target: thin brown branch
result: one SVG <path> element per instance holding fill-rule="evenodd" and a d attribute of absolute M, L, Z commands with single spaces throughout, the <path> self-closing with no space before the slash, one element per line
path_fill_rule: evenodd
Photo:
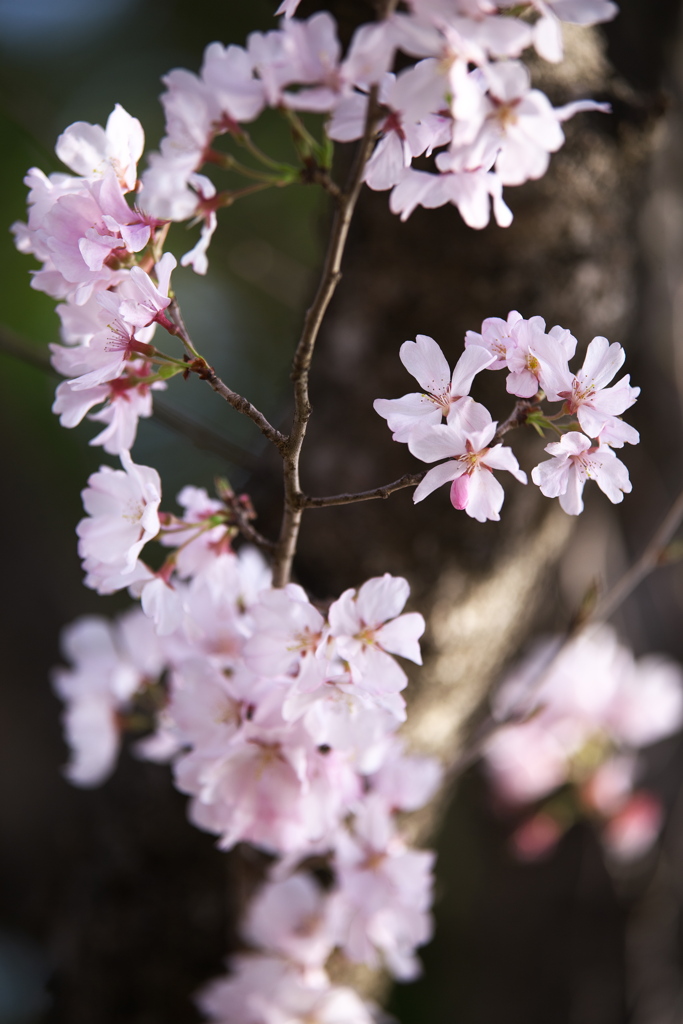
<path fill-rule="evenodd" d="M 349 504 L 374 499 L 386 499 L 393 493 L 399 490 L 419 484 L 426 474 L 427 470 L 416 474 L 406 474 L 397 480 L 385 485 L 366 491 L 354 493 L 346 493 L 323 497 L 313 497 L 305 495 L 300 495 L 301 508 L 318 508 Z"/>
<path fill-rule="evenodd" d="M 158 322 L 170 333 L 176 336 L 182 341 L 187 353 L 187 369 L 209 384 L 213 390 L 228 402 L 235 410 L 251 419 L 271 443 L 283 454 L 287 438 L 268 421 L 264 414 L 245 398 L 227 386 L 203 357 L 199 355 L 188 333 L 176 298 L 174 297 L 169 307 L 173 320 L 161 315 Z"/>
<path fill-rule="evenodd" d="M 499 425 L 494 436 L 495 441 L 500 440 L 507 432 L 520 426 L 524 425 L 530 413 L 539 409 L 539 403 L 534 400 L 521 399 L 516 402 L 512 411 L 505 421 Z"/>
<path fill-rule="evenodd" d="M 263 414 L 245 398 L 228 387 L 203 358 L 200 357 L 188 363 L 188 369 L 196 374 L 210 385 L 213 390 L 223 398 L 237 411 L 251 419 L 258 427 L 262 433 L 278 450 L 284 456 L 287 443 L 287 438 L 271 424 Z"/>
<path fill-rule="evenodd" d="M 272 541 L 265 537 L 251 524 L 249 516 L 245 509 L 240 509 L 236 502 L 231 508 L 234 518 L 235 524 L 244 538 L 268 553 L 272 553 L 276 547 L 276 542 Z"/>
<path fill-rule="evenodd" d="M 238 523 L 238 529 L 245 539 L 249 541 L 256 546 L 269 553 L 273 552 L 277 546 L 276 542 L 272 541 L 265 537 L 245 520 Z"/>
<path fill-rule="evenodd" d="M 247 494 L 236 494 L 226 479 L 219 478 L 215 480 L 216 492 L 219 497 L 224 503 L 229 513 L 229 521 L 231 525 L 235 526 L 242 535 L 257 546 L 269 552 L 275 548 L 276 544 L 265 537 L 252 525 L 252 521 L 257 517 L 250 498 Z"/>
<path fill-rule="evenodd" d="M 408 487 L 417 486 L 423 479 L 427 471 L 414 474 L 406 474 L 397 480 L 385 485 L 362 492 L 341 494 L 322 497 L 314 497 L 303 494 L 298 495 L 299 508 L 320 508 L 348 504 L 375 499 L 386 499 L 394 492 Z M 524 424 L 529 413 L 538 407 L 536 402 L 525 400 L 520 400 L 516 404 L 511 414 L 498 428 L 495 435 L 495 440 L 502 438 L 508 431 Z"/>
<path fill-rule="evenodd" d="M 341 277 L 341 264 L 351 221 L 362 186 L 364 169 L 374 142 L 378 114 L 377 87 L 373 87 L 370 93 L 363 137 L 357 149 L 344 192 L 337 202 L 320 281 L 312 303 L 305 316 L 303 330 L 294 356 L 291 377 L 294 387 L 294 414 L 291 432 L 284 452 L 285 488 L 285 504 L 279 542 L 274 562 L 274 586 L 284 586 L 289 579 L 300 526 L 303 507 L 299 471 L 300 454 L 311 413 L 309 394 L 309 371 L 319 331 L 327 309 Z"/>

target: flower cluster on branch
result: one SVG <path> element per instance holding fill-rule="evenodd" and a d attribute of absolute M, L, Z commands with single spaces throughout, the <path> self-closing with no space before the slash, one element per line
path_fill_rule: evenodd
<path fill-rule="evenodd" d="M 441 766 L 405 750 L 398 729 L 406 717 L 404 658 L 421 665 L 422 615 L 403 611 L 410 592 L 406 580 L 386 574 L 347 591 L 323 608 L 289 578 L 304 510 L 380 498 L 412 485 L 416 502 L 448 482 L 452 504 L 480 522 L 499 519 L 505 492 L 493 473 L 504 469 L 523 484 L 528 477 L 503 439 L 515 426 L 556 434 L 530 480 L 572 516 L 583 510 L 583 485 L 592 478 L 613 503 L 632 490 L 627 470 L 614 451 L 640 439 L 622 417 L 640 394 L 626 376 L 611 384 L 626 358 L 621 346 L 594 337 L 577 373 L 568 367 L 578 345 L 569 330 L 514 311 L 468 332 L 454 371 L 437 343 L 425 334 L 403 344 L 399 356 L 421 390 L 374 404 L 397 440 L 433 468 L 357 494 L 310 497 L 300 485 L 299 460 L 311 412 L 307 381 L 320 325 L 338 281 L 345 242 L 360 188 L 390 191 L 389 207 L 404 220 L 416 208 L 454 204 L 470 227 L 511 223 L 502 189 L 541 177 L 564 140 L 561 124 L 579 111 L 609 108 L 582 98 L 556 108 L 533 84 L 523 56 L 530 47 L 548 62 L 562 59 L 562 22 L 593 24 L 615 16 L 611 0 L 411 0 L 384 4 L 379 21 L 359 26 L 344 54 L 328 11 L 297 21 L 298 0 L 283 0 L 279 28 L 250 34 L 245 47 L 210 43 L 199 73 L 177 68 L 164 77 L 165 137 L 138 178 L 145 138 L 140 123 L 117 104 L 104 128 L 78 121 L 59 137 L 56 152 L 71 173 L 27 172 L 29 220 L 13 227 L 18 248 L 39 260 L 32 286 L 57 299 L 62 343 L 51 346 L 53 364 L 62 376 L 53 408 L 67 428 L 88 416 L 105 427 L 91 442 L 121 460 L 92 474 L 82 494 L 86 515 L 76 528 L 86 585 L 102 595 L 125 590 L 141 603 L 112 623 L 90 615 L 64 630 L 65 666 L 53 673 L 71 753 L 65 775 L 78 786 L 98 786 L 113 771 L 123 734 L 130 734 L 139 757 L 172 762 L 175 785 L 189 796 L 190 821 L 215 835 L 223 850 L 245 841 L 264 851 L 271 865 L 240 927 L 245 950 L 230 961 L 230 976 L 205 987 L 199 1003 L 213 1021 L 235 1024 L 370 1024 L 377 1010 L 325 972 L 332 952 L 407 981 L 420 971 L 415 950 L 431 938 L 432 852 L 410 848 L 399 815 L 425 806 L 440 785 Z M 637 663 L 605 630 L 568 643 L 536 685 L 508 682 L 499 697 L 519 718 L 495 731 L 484 752 L 494 783 L 510 802 L 541 798 L 566 782 L 602 821 L 609 848 L 626 853 L 655 837 L 658 818 L 654 798 L 633 789 L 636 749 L 675 730 L 683 717 L 680 672 L 665 663 Z M 199 240 L 179 261 L 203 275 L 219 211 L 255 192 L 295 184 L 322 186 L 336 210 L 323 269 L 293 360 L 294 412 L 288 434 L 219 377 L 190 339 L 171 285 L 177 258 L 164 250 L 171 221 L 201 223 Z M 260 536 L 250 499 L 219 480 L 216 498 L 190 484 L 177 495 L 181 513 L 163 512 L 160 474 L 131 457 L 139 418 L 152 415 L 152 395 L 176 376 L 195 376 L 256 425 L 283 459 L 284 513 L 278 540 Z M 479 373 L 504 369 L 515 409 L 500 423 L 470 394 Z M 264 152 L 246 129 L 267 108 L 276 109 L 288 125 L 292 151 L 284 158 Z M 546 807 L 520 831 L 519 849 L 537 850 L 561 820 Z M 360 143 L 344 186 L 334 181 L 333 143 Z M 270 565 L 245 539 L 273 555 Z M 157 345 L 161 330 L 172 351 Z"/>

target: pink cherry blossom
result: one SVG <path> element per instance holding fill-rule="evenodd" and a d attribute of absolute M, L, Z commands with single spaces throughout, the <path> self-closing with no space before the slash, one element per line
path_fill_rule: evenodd
<path fill-rule="evenodd" d="M 539 486 L 543 494 L 548 497 L 559 497 L 561 506 L 568 515 L 579 515 L 583 510 L 583 488 L 588 480 L 593 479 L 612 503 L 621 503 L 624 495 L 632 490 L 627 468 L 607 445 L 593 445 L 589 438 L 576 431 L 569 431 L 560 441 L 549 444 L 544 449 L 553 457 L 541 463 L 533 469 L 531 475 L 533 482 Z"/>
<path fill-rule="evenodd" d="M 467 331 L 465 338 L 465 348 L 473 346 L 485 348 L 495 359 L 487 368 L 496 371 L 507 366 L 509 350 L 515 348 L 517 343 L 512 333 L 512 329 L 523 318 L 518 311 L 510 311 L 506 321 L 496 317 L 487 318 L 483 321 L 481 333 Z"/>
<path fill-rule="evenodd" d="M 71 750 L 71 759 L 64 773 L 73 784 L 90 787 L 101 784 L 113 770 L 120 744 L 120 728 L 117 717 L 147 678 L 154 677 L 161 671 L 163 661 L 154 636 L 138 609 L 121 617 L 113 626 L 100 617 L 88 616 L 81 618 L 63 631 L 62 646 L 65 657 L 73 666 L 68 669 L 58 668 L 53 674 L 53 686 L 66 705 L 63 720 L 66 738 Z"/>
<path fill-rule="evenodd" d="M 76 531 L 79 537 L 79 554 L 86 562 L 91 560 L 107 567 L 111 573 L 121 573 L 124 577 L 135 570 L 137 558 L 146 542 L 159 532 L 158 510 L 161 497 L 161 487 L 158 473 L 152 468 L 134 465 L 129 452 L 122 452 L 120 457 L 123 470 L 115 470 L 105 465 L 89 477 L 88 486 L 82 493 L 85 510 L 89 517 L 80 521 Z"/>
<path fill-rule="evenodd" d="M 405 367 L 417 380 L 423 389 L 423 394 L 414 393 L 394 400 L 378 399 L 372 404 L 376 412 L 386 419 L 396 441 L 407 442 L 413 430 L 420 425 L 433 423 L 438 424 L 444 416 L 451 420 L 457 413 L 462 399 L 469 394 L 475 375 L 491 363 L 494 357 L 483 348 L 472 346 L 463 353 L 456 365 L 452 375 L 446 359 L 439 345 L 430 337 L 418 334 L 415 342 L 406 341 L 400 348 L 400 357 Z"/>
<path fill-rule="evenodd" d="M 414 950 L 431 938 L 432 925 L 429 912 L 434 854 L 430 852 L 407 849 L 395 830 L 381 799 L 370 795 L 359 810 L 354 823 L 354 837 L 343 831 L 338 834 L 335 857 L 339 888 L 332 898 L 332 911 L 341 935 L 340 946 L 351 960 L 376 967 L 382 958 L 393 975 L 403 981 L 419 976 L 420 966 Z"/>
<path fill-rule="evenodd" d="M 304 591 L 293 583 L 282 590 L 265 591 L 251 610 L 256 632 L 247 642 L 244 653 L 247 665 L 255 672 L 266 675 L 298 674 L 303 677 L 300 684 L 303 690 L 317 687 L 324 676 L 324 665 L 317 656 L 325 636 L 323 616 L 310 604 Z"/>
<path fill-rule="evenodd" d="M 329 615 L 330 631 L 335 640 L 336 653 L 350 665 L 353 681 L 371 693 L 392 693 L 404 689 L 408 678 L 390 654 L 397 654 L 418 664 L 422 663 L 418 640 L 425 628 L 424 617 L 418 613 L 400 614 L 409 594 L 409 585 L 405 579 L 386 574 L 365 582 L 359 590 L 349 589 L 330 607 Z"/>
<path fill-rule="evenodd" d="M 574 354 L 577 342 L 568 330 L 555 326 L 546 335 L 545 322 L 540 316 L 535 316 L 527 320 L 519 320 L 512 329 L 515 344 L 509 349 L 507 362 L 510 373 L 506 381 L 506 392 L 522 398 L 531 398 L 546 382 L 545 368 L 551 361 L 554 366 L 568 367 L 568 361 Z M 547 394 L 549 400 L 554 400 L 555 395 Z"/>
<path fill-rule="evenodd" d="M 281 881 L 266 883 L 260 890 L 250 906 L 242 931 L 245 939 L 252 945 L 270 953 L 275 953 L 305 967 L 322 967 L 335 945 L 335 940 L 329 920 L 329 913 L 327 901 L 322 890 L 308 873 L 299 872 Z"/>
<path fill-rule="evenodd" d="M 617 814 L 608 821 L 602 833 L 602 838 L 608 853 L 619 860 L 632 860 L 643 856 L 652 846 L 660 833 L 664 817 L 664 809 L 660 799 L 652 793 L 640 789 L 633 794 Z"/>
<path fill-rule="evenodd" d="M 431 425 L 413 433 L 408 443 L 410 451 L 423 461 L 432 462 L 445 457 L 450 460 L 428 471 L 413 495 L 414 502 L 421 501 L 441 485 L 451 482 L 451 502 L 455 508 L 465 510 L 467 514 L 481 522 L 491 519 L 498 520 L 504 497 L 503 488 L 493 476 L 493 469 L 508 470 L 522 483 L 527 483 L 526 474 L 521 470 L 512 451 L 501 444 L 488 447 L 495 435 L 497 425 L 484 407 L 468 399 L 469 404 L 460 421 L 453 421 L 443 425 Z"/>
<path fill-rule="evenodd" d="M 576 375 L 572 375 L 564 363 L 546 366 L 544 373 L 544 387 L 550 395 L 556 395 L 559 400 L 564 399 L 567 412 L 577 417 L 582 430 L 591 438 L 599 438 L 604 431 L 610 430 L 610 443 L 620 448 L 625 442 L 638 444 L 639 436 L 636 430 L 617 418 L 634 404 L 640 392 L 639 388 L 631 388 L 628 374 L 611 387 L 606 387 L 624 362 L 625 356 L 623 348 L 616 343 L 610 344 L 605 337 L 596 337 L 589 343 L 583 367 Z"/>
<path fill-rule="evenodd" d="M 129 114 L 117 103 L 107 122 L 106 129 L 83 122 L 74 123 L 60 136 L 55 147 L 57 155 L 61 161 L 78 175 L 87 178 L 104 175 L 109 166 L 113 168 L 122 187 L 127 191 L 134 189 L 137 176 L 137 163 L 142 154 L 144 146 L 144 134 L 140 122 Z"/>

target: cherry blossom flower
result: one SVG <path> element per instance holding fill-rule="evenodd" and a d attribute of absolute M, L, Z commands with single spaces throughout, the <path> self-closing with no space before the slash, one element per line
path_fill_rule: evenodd
<path fill-rule="evenodd" d="M 481 333 L 467 331 L 465 337 L 465 347 L 482 347 L 489 351 L 494 359 L 487 369 L 496 370 L 507 367 L 509 350 L 515 348 L 517 343 L 512 333 L 514 326 L 523 319 L 520 313 L 512 310 L 505 321 L 497 317 L 488 318 L 483 321 Z"/>
<path fill-rule="evenodd" d="M 610 344 L 605 337 L 596 337 L 589 343 L 583 367 L 576 375 L 572 375 L 564 361 L 547 362 L 543 375 L 543 386 L 551 400 L 565 400 L 565 409 L 569 414 L 576 415 L 582 430 L 591 438 L 599 438 L 606 430 L 610 431 L 610 445 L 621 448 L 624 442 L 638 444 L 639 436 L 636 430 L 617 418 L 634 404 L 640 392 L 639 388 L 631 388 L 628 374 L 611 387 L 606 387 L 625 361 L 624 349 L 616 343 Z"/>
<path fill-rule="evenodd" d="M 419 502 L 444 483 L 451 482 L 451 502 L 456 509 L 464 509 L 467 514 L 481 522 L 491 519 L 498 520 L 504 497 L 503 488 L 493 475 L 493 469 L 508 470 L 522 483 L 527 483 L 526 474 L 520 469 L 512 450 L 500 444 L 488 447 L 495 435 L 497 425 L 484 407 L 468 399 L 466 418 L 460 422 L 453 421 L 443 425 L 431 425 L 413 433 L 408 442 L 410 451 L 423 461 L 432 462 L 445 457 L 450 460 L 428 471 L 413 495 L 414 502 Z"/>
<path fill-rule="evenodd" d="M 146 542 L 157 535 L 160 527 L 158 513 L 161 496 L 161 487 L 158 473 L 154 469 L 134 464 L 128 452 L 122 452 L 120 458 L 124 470 L 116 470 L 103 466 L 88 478 L 88 486 L 82 493 L 84 508 L 89 517 L 79 523 L 76 531 L 79 537 L 79 554 L 84 560 L 98 563 L 111 574 L 119 573 L 124 577 L 134 572 L 139 555 Z"/>
<path fill-rule="evenodd" d="M 577 342 L 568 330 L 555 326 L 546 335 L 545 330 L 545 321 L 538 315 L 526 320 L 518 320 L 512 329 L 515 344 L 509 348 L 507 362 L 510 372 L 506 381 L 507 392 L 521 398 L 530 398 L 534 396 L 545 381 L 545 368 L 551 360 L 556 365 L 568 366 L 568 361 L 574 354 Z"/>
<path fill-rule="evenodd" d="M 548 497 L 559 497 L 562 509 L 569 515 L 579 515 L 583 510 L 583 488 L 588 480 L 593 479 L 612 503 L 621 503 L 624 495 L 632 490 L 627 468 L 616 456 L 610 447 L 604 444 L 594 445 L 588 437 L 576 431 L 569 431 L 559 441 L 547 445 L 545 450 L 553 457 L 541 463 L 533 469 L 531 475 L 533 482 L 539 486 L 543 494 Z"/>
<path fill-rule="evenodd" d="M 276 15 L 284 14 L 286 18 L 291 18 L 295 13 L 298 6 L 299 6 L 300 0 L 284 0 L 282 2 L 276 11 Z"/>
<path fill-rule="evenodd" d="M 144 133 L 140 122 L 129 114 L 117 103 L 107 122 L 106 129 L 83 122 L 77 122 L 68 127 L 59 137 L 55 148 L 58 158 L 75 173 L 87 179 L 104 176 L 109 167 L 113 167 L 122 188 L 126 191 L 134 189 L 137 177 L 137 165 L 144 148 Z"/>
<path fill-rule="evenodd" d="M 256 948 L 285 957 L 297 964 L 308 967 L 322 967 L 335 945 L 335 939 L 329 919 L 328 903 L 320 887 L 308 873 L 299 872 L 283 880 L 266 883 L 251 903 L 242 931 L 245 939 Z"/>
<path fill-rule="evenodd" d="M 602 838 L 608 852 L 616 859 L 626 861 L 636 859 L 644 855 L 653 845 L 660 833 L 664 818 L 664 809 L 661 801 L 655 794 L 641 790 L 634 793 L 621 809 L 608 821 L 602 833 Z"/>
<path fill-rule="evenodd" d="M 65 629 L 62 635 L 62 647 L 65 657 L 72 665 L 70 669 L 57 668 L 53 674 L 53 686 L 66 705 L 63 720 L 67 742 L 71 749 L 71 758 L 64 775 L 74 784 L 86 787 L 100 785 L 112 772 L 120 745 L 120 728 L 117 717 L 146 679 L 155 677 L 161 670 L 163 662 L 155 636 L 137 609 L 121 617 L 114 625 L 97 616 L 84 616 Z"/>
<path fill-rule="evenodd" d="M 432 925 L 429 911 L 434 853 L 407 849 L 397 833 L 381 799 L 370 795 L 359 810 L 354 823 L 354 836 L 340 830 L 334 854 L 339 887 L 332 899 L 332 915 L 341 934 L 340 946 L 350 959 L 374 967 L 379 965 L 381 955 L 393 975 L 402 980 L 411 980 L 420 974 L 420 965 L 414 950 L 431 938 Z"/>
<path fill-rule="evenodd" d="M 297 674 L 302 677 L 298 687 L 304 690 L 317 687 L 324 677 L 324 664 L 316 657 L 324 639 L 324 618 L 310 603 L 304 591 L 293 583 L 282 590 L 265 591 L 251 611 L 256 627 L 254 635 L 247 641 L 244 654 L 246 662 L 255 672 L 267 675 Z"/>
<path fill-rule="evenodd" d="M 574 786 L 574 814 L 587 813 L 601 824 L 603 841 L 614 857 L 639 857 L 656 839 L 661 818 L 659 798 L 635 788 L 638 774 L 637 748 L 660 740 L 678 729 L 683 719 L 683 671 L 666 659 L 650 656 L 637 661 L 608 626 L 596 626 L 558 648 L 556 643 L 543 643 L 505 681 L 496 700 L 495 714 L 499 719 L 526 714 L 528 720 L 502 726 L 485 744 L 485 763 L 497 793 L 508 803 L 521 804 L 537 801 L 567 782 Z M 553 815 L 552 804 L 545 804 L 514 833 L 513 843 L 520 856 L 533 857 L 555 842 L 564 828 Z"/>
<path fill-rule="evenodd" d="M 165 253 L 153 269 L 157 280 L 156 286 L 150 275 L 139 267 L 133 267 L 125 282 L 117 289 L 118 313 L 126 323 L 138 329 L 150 326 L 155 321 L 163 324 L 167 321 L 163 312 L 170 304 L 171 300 L 169 296 L 170 282 L 170 275 L 177 265 L 175 258 L 171 253 Z"/>
<path fill-rule="evenodd" d="M 424 617 L 418 613 L 400 614 L 409 594 L 409 585 L 405 579 L 386 574 L 365 582 L 357 592 L 353 589 L 346 590 L 331 606 L 329 613 L 330 632 L 335 639 L 336 653 L 349 665 L 353 681 L 370 693 L 392 693 L 404 689 L 408 678 L 390 654 L 397 654 L 418 664 L 422 663 L 418 640 L 425 630 Z"/>
<path fill-rule="evenodd" d="M 349 988 L 332 986 L 323 971 L 313 978 L 302 977 L 301 973 L 282 960 L 274 957 L 242 955 L 231 959 L 231 977 L 212 981 L 200 995 L 198 1001 L 203 1012 L 216 1024 L 373 1024 L 374 1016 L 356 993 Z"/>
<path fill-rule="evenodd" d="M 433 174 L 409 168 L 405 169 L 400 180 L 392 191 L 390 198 L 390 209 L 405 221 L 418 205 L 432 210 L 448 203 L 456 206 L 465 223 L 471 228 L 482 229 L 488 225 L 492 206 L 496 221 L 500 227 L 508 227 L 512 221 L 512 214 L 502 198 L 502 182 L 496 174 L 483 168 L 461 169 L 448 153 L 442 151 L 435 159 L 441 173 Z"/>
<path fill-rule="evenodd" d="M 609 110 L 609 106 L 585 101 L 578 107 L 554 109 L 545 94 L 530 87 L 530 75 L 526 67 L 518 61 L 500 61 L 486 66 L 472 74 L 485 95 L 481 126 L 474 139 L 466 144 L 455 144 L 452 150 L 452 159 L 458 163 L 461 169 L 493 166 L 503 185 L 522 185 L 525 181 L 539 179 L 548 168 L 550 153 L 558 151 L 565 140 L 559 123 L 580 109 Z"/>
<path fill-rule="evenodd" d="M 463 406 L 462 399 L 469 394 L 475 375 L 492 363 L 494 357 L 482 347 L 470 346 L 459 359 L 451 376 L 447 361 L 439 345 L 430 337 L 418 334 L 415 342 L 407 341 L 400 348 L 400 358 L 405 367 L 417 380 L 424 392 L 412 394 L 394 400 L 378 399 L 373 403 L 374 410 L 386 420 L 389 427 L 393 432 L 393 440 L 406 443 L 414 429 L 421 425 L 441 422 L 442 417 L 452 420 Z"/>

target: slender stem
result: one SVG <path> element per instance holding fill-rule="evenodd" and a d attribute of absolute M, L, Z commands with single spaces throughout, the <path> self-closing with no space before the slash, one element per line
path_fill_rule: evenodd
<path fill-rule="evenodd" d="M 207 156 L 211 162 L 227 171 L 233 171 L 241 175 L 264 183 L 275 184 L 279 183 L 283 177 L 292 178 L 296 176 L 296 168 L 285 165 L 281 166 L 272 164 L 279 170 L 279 174 L 259 170 L 243 164 L 231 154 L 212 150 Z"/>
<path fill-rule="evenodd" d="M 267 181 L 260 181 L 237 190 L 227 190 L 219 194 L 213 202 L 217 206 L 224 208 L 231 206 L 239 199 L 244 198 L 270 188 L 277 187 L 281 187 L 294 183 L 290 179 L 271 179 Z"/>
<path fill-rule="evenodd" d="M 300 117 L 292 110 L 282 107 L 281 111 L 289 125 L 291 130 L 294 143 L 300 156 L 305 157 L 310 153 L 318 151 L 321 146 L 304 125 Z"/>
<path fill-rule="evenodd" d="M 424 477 L 428 470 L 415 474 L 406 474 L 397 480 L 385 485 L 366 491 L 354 493 L 346 493 L 324 497 L 312 497 L 305 495 L 300 496 L 301 508 L 318 508 L 349 504 L 374 499 L 385 499 L 398 490 L 418 485 Z"/>
<path fill-rule="evenodd" d="M 284 171 L 291 172 L 293 169 L 290 165 L 279 162 L 268 156 L 253 140 L 247 131 L 242 128 L 241 131 L 233 136 L 238 144 L 242 145 L 246 149 L 257 159 L 265 165 L 279 171 Z"/>
<path fill-rule="evenodd" d="M 321 497 L 313 497 L 303 494 L 298 494 L 298 503 L 301 508 L 317 508 L 348 504 L 379 498 L 385 499 L 398 490 L 418 485 L 426 474 L 427 470 L 413 474 L 406 474 L 397 480 L 385 485 L 365 491 L 354 493 L 344 493 L 336 495 Z M 511 414 L 498 428 L 495 435 L 495 440 L 499 439 L 512 429 L 523 424 L 529 412 L 537 408 L 537 404 L 532 401 L 520 400 L 516 404 Z"/>
<path fill-rule="evenodd" d="M 274 586 L 281 587 L 288 582 L 299 533 L 303 508 L 299 472 L 300 454 L 311 412 L 308 384 L 311 361 L 323 318 L 341 277 L 341 263 L 353 214 L 363 181 L 363 172 L 373 144 L 378 113 L 377 88 L 373 87 L 370 94 L 363 138 L 359 144 L 344 193 L 338 201 L 319 285 L 311 305 L 306 314 L 302 333 L 294 357 L 291 377 L 294 387 L 294 414 L 291 432 L 283 453 L 284 463 L 285 502 L 279 541 L 273 565 Z"/>
<path fill-rule="evenodd" d="M 198 353 L 188 334 L 176 299 L 174 298 L 169 307 L 174 319 L 173 323 L 159 320 L 169 332 L 179 337 L 191 357 L 186 364 L 185 369 L 198 375 L 200 379 L 207 381 L 213 390 L 223 398 L 237 411 L 248 417 L 256 424 L 267 439 L 284 455 L 287 438 L 271 424 L 263 414 L 245 398 L 228 387 L 216 373 L 214 369 Z"/>
<path fill-rule="evenodd" d="M 498 440 L 504 436 L 507 432 L 524 424 L 529 414 L 539 408 L 538 402 L 532 399 L 529 400 L 523 399 L 517 401 L 511 413 L 504 422 L 499 425 L 493 439 Z"/>
<path fill-rule="evenodd" d="M 202 357 L 187 363 L 187 369 L 195 373 L 209 384 L 212 389 L 223 398 L 237 411 L 251 419 L 258 427 L 266 438 L 277 448 L 284 458 L 287 444 L 287 438 L 271 424 L 263 414 L 245 398 L 228 387 L 217 375 L 212 367 L 208 365 Z"/>
<path fill-rule="evenodd" d="M 235 518 L 235 524 L 244 538 L 252 543 L 256 546 L 270 553 L 274 551 L 276 547 L 276 542 L 270 540 L 265 537 L 251 525 L 247 516 L 238 509 L 233 507 L 232 511 Z"/>

